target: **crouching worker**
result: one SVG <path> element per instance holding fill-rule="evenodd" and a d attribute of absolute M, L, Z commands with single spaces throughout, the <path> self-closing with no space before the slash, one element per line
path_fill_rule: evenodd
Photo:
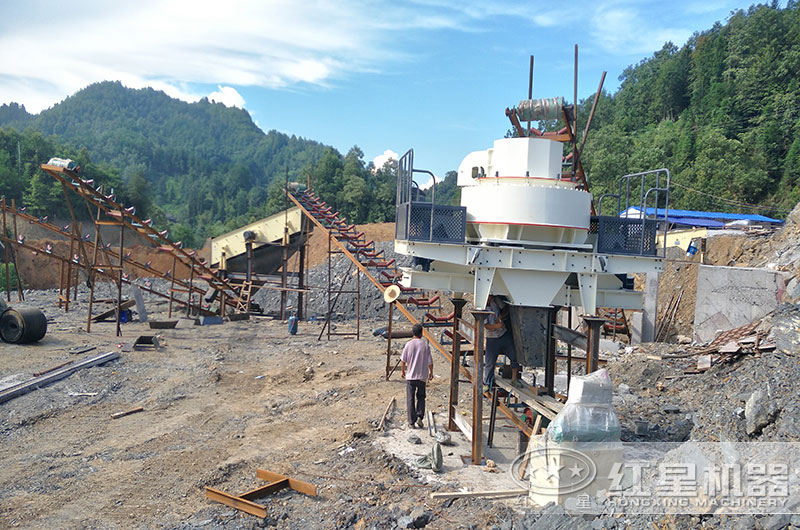
<path fill-rule="evenodd" d="M 493 386 L 497 360 L 500 355 L 504 355 L 509 359 L 512 370 L 512 376 L 511 385 L 518 387 L 522 387 L 518 380 L 520 365 L 516 359 L 516 352 L 513 337 L 513 333 L 506 325 L 509 313 L 508 307 L 499 298 L 489 295 L 486 308 L 493 313 L 486 318 L 485 333 L 486 339 L 483 381 L 483 392 L 489 392 Z"/>
<path fill-rule="evenodd" d="M 433 380 L 433 361 L 428 343 L 422 339 L 423 326 L 416 323 L 412 328 L 413 338 L 404 347 L 401 358 L 401 375 L 406 381 L 407 405 L 409 428 L 423 427 L 423 419 L 425 415 L 426 381 Z"/>

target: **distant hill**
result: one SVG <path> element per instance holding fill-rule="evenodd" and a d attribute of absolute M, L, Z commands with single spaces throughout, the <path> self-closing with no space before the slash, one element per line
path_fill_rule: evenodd
<path fill-rule="evenodd" d="M 117 82 L 101 82 L 89 86 L 37 115 L 32 115 L 16 104 L 0 105 L 0 127 L 39 132 L 77 154 L 85 147 L 84 157 L 117 169 L 122 183 L 136 189 L 129 198 L 145 209 L 150 209 L 188 227 L 192 226 L 200 234 L 219 232 L 235 218 L 266 203 L 268 184 L 277 177 L 283 182 L 287 170 L 291 178 L 299 177 L 302 168 L 320 160 L 327 147 L 317 142 L 273 131 L 265 133 L 258 128 L 245 110 L 229 107 L 203 99 L 195 103 L 187 103 L 150 88 L 130 89 Z M 16 158 L 16 146 L 11 146 L 12 158 Z M 47 158 L 59 153 L 41 153 Z"/>

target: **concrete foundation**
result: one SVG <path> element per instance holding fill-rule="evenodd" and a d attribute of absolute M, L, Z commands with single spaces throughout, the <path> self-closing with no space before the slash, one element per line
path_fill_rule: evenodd
<path fill-rule="evenodd" d="M 748 324 L 774 310 L 780 302 L 785 290 L 785 278 L 783 273 L 767 269 L 736 267 L 706 266 L 700 265 L 698 272 L 694 327 L 694 341 L 707 342 L 714 339 L 718 331 L 724 331 Z"/>
<path fill-rule="evenodd" d="M 638 344 L 648 342 L 653 342 L 655 339 L 655 325 L 658 309 L 659 273 L 646 273 L 645 286 L 642 311 L 633 313 L 631 319 L 631 340 L 632 344 Z"/>

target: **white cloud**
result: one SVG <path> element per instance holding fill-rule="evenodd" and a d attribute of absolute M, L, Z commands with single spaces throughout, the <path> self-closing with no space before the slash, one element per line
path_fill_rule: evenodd
<path fill-rule="evenodd" d="M 638 2 L 611 0 L 596 4 L 593 13 L 588 17 L 591 21 L 590 32 L 595 43 L 606 52 L 617 56 L 636 55 L 648 55 L 662 48 L 665 42 L 670 41 L 680 47 L 691 36 L 692 30 L 682 27 L 664 27 L 664 20 L 657 20 L 658 15 L 649 7 Z"/>
<path fill-rule="evenodd" d="M 378 155 L 374 157 L 373 162 L 376 169 L 382 168 L 384 164 L 388 161 L 392 159 L 397 160 L 399 159 L 399 154 L 391 150 L 387 149 L 383 153 Z"/>
<path fill-rule="evenodd" d="M 215 87 L 290 89 L 306 86 L 329 87 L 356 74 L 390 69 L 396 61 L 411 59 L 409 51 L 419 31 L 434 35 L 444 30 L 466 32 L 495 30 L 500 23 L 522 33 L 535 29 L 547 41 L 546 32 L 567 22 L 571 13 L 580 15 L 579 30 L 606 53 L 616 56 L 650 54 L 670 39 L 680 46 L 691 33 L 680 25 L 692 26 L 691 16 L 672 23 L 659 19 L 655 9 L 680 11 L 656 1 L 622 0 L 579 0 L 568 9 L 547 7 L 521 0 L 413 0 L 407 3 L 384 0 L 310 0 L 300 3 L 289 0 L 252 1 L 232 0 L 222 3 L 210 0 L 139 0 L 135 2 L 105 2 L 98 0 L 74 0 L 54 17 L 50 1 L 28 0 L 4 6 L 0 24 L 0 103 L 16 101 L 35 113 L 94 82 L 115 79 L 132 88 L 151 86 L 188 101 L 195 101 Z M 219 89 L 221 101 L 238 105 L 240 99 Z M 709 4 L 717 5 L 726 0 L 708 0 Z M 700 0 L 686 0 L 695 6 Z"/>
<path fill-rule="evenodd" d="M 223 4 L 212 0 L 143 0 L 133 3 L 106 3 L 95 0 L 84 0 L 53 17 L 49 2 L 32 0 L 6 10 L 0 24 L 0 102 L 15 101 L 25 104 L 29 111 L 38 112 L 91 83 L 104 80 L 118 80 L 130 87 L 152 86 L 179 98 L 194 102 L 206 92 L 200 86 L 285 88 L 299 85 L 328 86 L 355 73 L 373 71 L 403 56 L 394 37 L 402 30 L 419 29 L 465 28 L 469 16 L 459 9 L 377 2 L 307 0 L 302 5 L 290 0 L 263 2 L 232 0 Z M 222 102 L 236 101 L 220 90 Z"/>
<path fill-rule="evenodd" d="M 244 108 L 245 104 L 245 100 L 235 88 L 228 86 L 223 86 L 219 85 L 217 91 L 212 92 L 208 97 L 209 100 L 214 102 L 221 103 L 229 107 L 233 107 Z"/>

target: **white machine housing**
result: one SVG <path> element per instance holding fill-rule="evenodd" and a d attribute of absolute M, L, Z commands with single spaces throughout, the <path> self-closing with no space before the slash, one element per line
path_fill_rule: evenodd
<path fill-rule="evenodd" d="M 522 138 L 507 138 L 496 140 L 492 149 L 470 153 L 459 166 L 457 183 L 461 188 L 461 205 L 467 208 L 467 240 L 488 242 L 503 241 L 532 244 L 555 243 L 570 245 L 584 243 L 589 229 L 591 195 L 577 188 L 576 182 L 561 177 L 562 144 L 545 138 L 526 137 Z"/>
<path fill-rule="evenodd" d="M 540 137 L 501 138 L 493 143 L 493 148 L 468 154 L 459 166 L 457 184 L 461 189 L 461 204 L 466 210 L 466 239 L 463 244 L 413 240 L 395 240 L 395 252 L 431 261 L 428 271 L 403 267 L 402 286 L 473 294 L 475 308 L 484 308 L 489 294 L 505 295 L 512 304 L 535 307 L 564 306 L 582 306 L 585 314 L 594 314 L 597 307 L 641 309 L 641 293 L 624 289 L 618 275 L 661 271 L 661 259 L 651 256 L 597 254 L 588 239 L 592 195 L 579 188 L 575 181 L 562 175 L 562 142 Z"/>

